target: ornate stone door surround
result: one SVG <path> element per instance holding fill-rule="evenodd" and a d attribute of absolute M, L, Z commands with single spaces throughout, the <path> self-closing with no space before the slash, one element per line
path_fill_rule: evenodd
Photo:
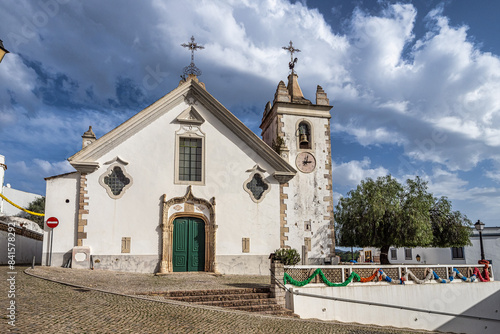
<path fill-rule="evenodd" d="M 185 196 L 168 199 L 164 193 L 162 202 L 163 206 L 162 217 L 162 254 L 159 273 L 156 273 L 160 275 L 173 272 L 172 258 L 173 252 L 173 223 L 176 217 L 194 217 L 202 219 L 205 224 L 205 271 L 210 272 L 217 272 L 216 259 L 215 261 L 216 234 L 217 226 L 215 223 L 215 197 L 212 197 L 209 201 L 195 197 L 192 192 L 191 186 L 188 186 Z M 177 212 L 168 214 L 171 207 Z"/>

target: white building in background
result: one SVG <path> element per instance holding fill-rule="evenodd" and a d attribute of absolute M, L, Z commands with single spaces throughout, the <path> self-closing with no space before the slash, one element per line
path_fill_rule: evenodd
<path fill-rule="evenodd" d="M 419 247 L 413 248 L 390 248 L 388 257 L 391 264 L 453 264 L 477 264 L 481 257 L 479 232 L 473 228 L 471 238 L 472 246 L 445 248 L 423 248 Z M 494 275 L 498 281 L 500 278 L 500 227 L 485 227 L 482 233 L 483 245 L 485 257 L 493 266 Z M 364 248 L 360 253 L 360 263 L 371 262 L 380 262 L 380 249 L 376 248 Z M 416 260 L 419 256 L 419 261 Z"/>
<path fill-rule="evenodd" d="M 12 231 L 8 228 L 15 228 L 16 239 L 15 256 L 16 264 L 31 264 L 33 261 L 37 264 L 41 264 L 43 230 L 33 221 L 15 216 L 23 212 L 0 197 L 0 245 L 2 245 L 0 252 L 0 265 L 6 265 L 8 262 L 8 256 L 7 247 L 2 247 L 7 244 Z M 4 186 L 5 174 L 7 167 L 4 156 L 0 154 L 0 193 L 14 203 L 22 207 L 27 207 L 30 203 L 41 195 L 26 192 L 14 189 L 8 184 Z"/>
<path fill-rule="evenodd" d="M 19 190 L 13 189 L 10 184 L 4 185 L 5 175 L 7 168 L 4 155 L 0 155 L 0 193 L 14 203 L 24 208 L 26 207 L 33 201 L 42 195 L 27 192 Z M 0 197 L 0 215 L 5 216 L 15 216 L 23 212 Z"/>

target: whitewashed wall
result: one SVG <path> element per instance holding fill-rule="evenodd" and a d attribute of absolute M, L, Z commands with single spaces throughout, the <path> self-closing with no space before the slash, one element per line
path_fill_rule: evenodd
<path fill-rule="evenodd" d="M 316 297 L 304 296 L 287 293 L 287 307 L 291 309 L 302 318 L 313 318 L 323 320 L 369 324 L 421 330 L 436 330 L 444 332 L 498 334 L 500 315 L 499 305 L 500 295 L 500 282 L 472 283 L 465 283 L 456 281 L 450 284 L 431 283 L 422 285 L 415 284 L 375 286 L 364 283 L 352 283 L 346 287 L 328 287 L 323 284 L 310 284 L 304 287 L 295 287 L 287 285 L 292 291 L 316 295 Z M 340 298 L 357 301 L 371 302 L 371 305 L 325 299 L 330 297 Z M 373 305 L 377 303 L 392 306 L 401 306 L 395 308 Z M 438 314 L 432 312 L 442 312 L 452 314 L 455 316 Z M 414 308 L 422 311 L 410 310 L 403 308 Z M 473 317 L 463 317 L 465 315 Z"/>
<path fill-rule="evenodd" d="M 147 257 L 152 265 L 158 263 L 161 244 L 161 229 L 162 197 L 165 193 L 168 198 L 185 196 L 187 185 L 174 185 L 175 132 L 181 127 L 175 120 L 189 105 L 182 103 L 113 149 L 98 160 L 101 167 L 96 171 L 87 175 L 87 187 L 89 199 L 86 232 L 87 236 L 82 245 L 90 246 L 94 255 L 126 255 L 121 253 L 121 237 L 131 237 L 131 250 L 130 255 Z M 279 246 L 279 184 L 271 175 L 274 171 L 263 159 L 252 151 L 234 134 L 202 106 L 196 104 L 195 108 L 206 121 L 200 127 L 205 134 L 205 186 L 192 185 L 193 196 L 209 200 L 214 196 L 216 200 L 216 220 L 217 228 L 216 253 L 220 271 L 224 273 L 243 273 L 244 267 L 240 264 L 250 261 L 259 264 L 259 268 L 252 273 L 268 274 L 267 256 Z M 108 169 L 105 163 L 117 157 L 129 163 L 124 168 L 133 180 L 132 186 L 118 199 L 111 199 L 98 181 L 100 176 Z M 271 190 L 262 202 L 255 204 L 242 186 L 249 176 L 248 171 L 257 163 L 267 171 L 265 178 L 271 185 Z M 242 237 L 250 238 L 250 253 L 242 253 Z M 144 268 L 140 269 L 151 272 L 154 268 Z"/>
<path fill-rule="evenodd" d="M 76 246 L 76 234 L 77 217 L 78 209 L 79 175 L 77 172 L 47 179 L 46 188 L 47 198 L 46 196 L 45 221 L 51 217 L 56 217 L 59 221 L 59 225 L 53 229 L 53 235 L 54 243 L 52 249 L 52 266 L 61 266 L 67 262 L 71 256 L 70 254 L 73 247 Z M 51 229 L 44 224 L 44 231 L 43 254 L 43 264 L 48 266 L 48 256 L 50 249 Z"/>
<path fill-rule="evenodd" d="M 326 258 L 329 253 L 329 244 L 331 243 L 329 226 L 330 221 L 323 218 L 328 215 L 328 208 L 329 202 L 324 201 L 325 197 L 331 196 L 331 191 L 326 188 L 328 183 L 324 176 L 328 172 L 324 166 L 331 163 L 328 158 L 325 132 L 328 119 L 290 115 L 285 114 L 282 119 L 286 145 L 290 150 L 290 164 L 297 169 L 295 160 L 298 153 L 296 131 L 298 123 L 305 118 L 312 124 L 313 137 L 313 146 L 311 151 L 316 159 L 316 169 L 311 173 L 305 173 L 297 172 L 296 176 L 289 182 L 289 186 L 284 191 L 289 197 L 284 201 L 287 205 L 287 225 L 289 229 L 287 245 L 301 252 L 305 237 L 311 238 L 312 248 L 308 255 L 309 258 Z M 311 231 L 305 231 L 304 222 L 311 220 Z"/>

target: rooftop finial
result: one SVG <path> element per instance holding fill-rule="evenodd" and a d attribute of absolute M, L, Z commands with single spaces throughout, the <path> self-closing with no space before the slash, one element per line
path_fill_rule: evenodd
<path fill-rule="evenodd" d="M 184 67 L 183 71 L 184 75 L 193 75 L 198 76 L 202 74 L 201 70 L 195 66 L 194 61 L 194 51 L 198 50 L 199 49 L 204 49 L 204 46 L 198 45 L 195 41 L 195 39 L 193 35 L 191 38 L 191 42 L 189 43 L 184 43 L 180 45 L 187 48 L 192 51 L 191 52 L 191 62 L 189 66 L 185 67 Z"/>
<path fill-rule="evenodd" d="M 289 68 L 292 72 L 292 75 L 294 72 L 294 67 L 297 62 L 298 59 L 296 57 L 294 60 L 293 55 L 296 52 L 300 52 L 300 50 L 293 47 L 293 44 L 291 40 L 288 47 L 282 47 L 282 49 L 286 50 L 289 52 L 290 52 L 291 57 L 291 61 L 289 63 Z"/>

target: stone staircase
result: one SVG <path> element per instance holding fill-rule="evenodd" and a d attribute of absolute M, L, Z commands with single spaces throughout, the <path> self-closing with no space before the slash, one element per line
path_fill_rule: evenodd
<path fill-rule="evenodd" d="M 150 293 L 148 294 L 160 296 L 168 299 L 186 302 L 201 305 L 221 307 L 236 310 L 251 312 L 256 312 L 262 314 L 297 317 L 292 311 L 284 308 L 276 303 L 275 299 L 271 297 L 270 288 L 238 288 L 236 289 L 193 290 L 189 291 L 177 291 Z"/>

